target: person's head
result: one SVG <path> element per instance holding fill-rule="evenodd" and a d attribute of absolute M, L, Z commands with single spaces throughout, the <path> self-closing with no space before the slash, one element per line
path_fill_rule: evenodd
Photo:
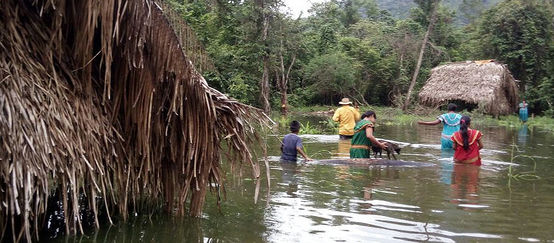
<path fill-rule="evenodd" d="M 300 123 L 297 121 L 295 120 L 290 123 L 290 131 L 293 133 L 298 133 L 300 128 Z"/>
<path fill-rule="evenodd" d="M 469 138 L 468 129 L 470 125 L 471 121 L 470 117 L 465 115 L 461 117 L 460 124 L 460 131 L 462 136 L 463 142 L 463 146 L 464 150 L 468 150 L 469 148 Z"/>
<path fill-rule="evenodd" d="M 348 99 L 350 98 L 342 98 L 342 99 L 339 103 L 339 105 L 344 106 L 352 105 L 352 102 Z"/>
<path fill-rule="evenodd" d="M 457 105 L 453 103 L 449 103 L 447 107 L 448 111 L 455 112 L 457 109 Z"/>
<path fill-rule="evenodd" d="M 377 118 L 375 112 L 373 111 L 367 111 L 361 115 L 361 119 L 366 119 L 372 121 L 370 122 L 375 122 Z"/>

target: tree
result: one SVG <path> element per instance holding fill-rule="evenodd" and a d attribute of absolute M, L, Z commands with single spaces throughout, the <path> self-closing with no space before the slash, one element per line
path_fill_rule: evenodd
<path fill-rule="evenodd" d="M 263 109 L 265 113 L 270 113 L 271 109 L 269 98 L 270 93 L 269 80 L 269 57 L 270 53 L 269 46 L 267 42 L 269 27 L 270 25 L 269 20 L 270 16 L 266 12 L 266 7 L 265 0 L 256 0 L 256 4 L 258 11 L 260 11 L 258 22 L 258 25 L 261 30 L 261 45 L 263 46 L 262 53 L 262 75 L 260 83 L 260 100 Z"/>
<path fill-rule="evenodd" d="M 536 90 L 530 89 L 538 87 L 545 78 L 552 74 L 551 61 L 552 57 L 551 50 L 553 47 L 553 34 L 552 13 L 551 8 L 545 1 L 535 0 L 513 0 L 502 2 L 484 13 L 478 28 L 478 36 L 481 40 L 479 45 L 483 58 L 494 58 L 507 64 L 516 79 L 520 80 L 520 91 L 524 96 L 531 95 L 529 98 L 530 108 L 538 107 L 540 102 L 541 97 L 537 95 Z"/>
<path fill-rule="evenodd" d="M 276 33 L 275 38 L 279 44 L 279 48 L 276 57 L 277 66 L 275 69 L 275 78 L 277 86 L 280 92 L 280 99 L 281 115 L 287 115 L 288 109 L 288 98 L 287 93 L 290 76 L 293 67 L 296 61 L 297 56 L 300 51 L 300 40 L 298 24 L 299 20 L 292 20 L 285 17 L 284 15 L 280 14 L 276 19 L 276 25 L 278 25 L 278 33 Z"/>
<path fill-rule="evenodd" d="M 402 108 L 404 110 L 406 110 L 410 102 L 410 98 L 418 76 L 420 69 L 423 57 L 429 36 L 435 23 L 436 19 L 436 10 L 441 0 L 417 0 L 415 1 L 423 11 L 429 14 L 429 22 L 428 27 L 423 39 L 415 70 L 408 90 L 404 104 Z"/>
<path fill-rule="evenodd" d="M 344 96 L 362 98 L 358 93 L 361 86 L 360 82 L 359 71 L 361 64 L 343 52 L 335 51 L 334 52 L 316 57 L 310 60 L 310 63 L 305 67 L 306 79 L 309 84 L 309 89 L 314 97 L 317 97 L 317 100 L 321 100 L 332 101 Z"/>

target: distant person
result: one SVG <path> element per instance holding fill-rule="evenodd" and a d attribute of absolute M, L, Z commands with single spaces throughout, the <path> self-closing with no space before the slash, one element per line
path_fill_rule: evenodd
<path fill-rule="evenodd" d="M 422 121 L 418 121 L 418 124 L 425 125 L 435 125 L 443 123 L 443 130 L 441 134 L 441 149 L 452 149 L 453 144 L 451 138 L 452 135 L 460 129 L 460 120 L 462 116 L 456 113 L 457 105 L 450 103 L 447 108 L 448 112 L 437 117 L 437 120 L 429 122 Z"/>
<path fill-rule="evenodd" d="M 373 135 L 374 129 L 374 124 L 377 118 L 375 112 L 372 111 L 368 111 L 361 115 L 361 119 L 354 128 L 354 134 L 351 143 L 350 154 L 350 158 L 370 158 L 370 150 L 372 143 L 386 150 L 387 146 L 383 143 L 379 142 Z"/>
<path fill-rule="evenodd" d="M 453 142 L 454 156 L 454 162 L 458 163 L 471 164 L 479 166 L 481 165 L 481 159 L 479 150 L 483 148 L 483 145 L 481 141 L 482 135 L 480 131 L 472 129 L 470 129 L 471 120 L 469 116 L 463 116 L 460 121 L 461 125 L 459 131 L 453 134 L 451 138 Z"/>
<path fill-rule="evenodd" d="M 528 119 L 528 107 L 527 109 L 528 104 L 527 104 L 524 99 L 519 105 L 519 117 L 522 122 L 526 122 Z"/>
<path fill-rule="evenodd" d="M 351 139 L 354 134 L 354 127 L 356 124 L 356 122 L 360 120 L 360 114 L 357 109 L 351 106 L 352 102 L 347 98 L 343 98 L 339 103 L 340 107 L 336 110 L 332 118 L 334 121 L 339 123 L 339 139 Z"/>
<path fill-rule="evenodd" d="M 306 154 L 303 149 L 302 141 L 300 137 L 297 135 L 299 131 L 300 127 L 300 123 L 297 121 L 292 121 L 290 124 L 290 129 L 291 133 L 285 135 L 281 144 L 281 161 L 286 162 L 297 162 L 297 153 L 300 153 L 306 161 L 312 160 Z"/>

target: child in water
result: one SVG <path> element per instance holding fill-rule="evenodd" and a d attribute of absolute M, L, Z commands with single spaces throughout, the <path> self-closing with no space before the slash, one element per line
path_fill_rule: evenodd
<path fill-rule="evenodd" d="M 454 133 L 451 138 L 453 142 L 454 156 L 454 162 L 458 163 L 471 164 L 479 166 L 481 165 L 481 159 L 480 155 L 479 150 L 483 148 L 483 145 L 481 141 L 482 134 L 480 131 L 468 128 L 470 127 L 471 120 L 469 116 L 462 116 L 460 123 L 460 130 Z"/>
<path fill-rule="evenodd" d="M 290 124 L 290 129 L 291 133 L 287 134 L 284 138 L 281 144 L 281 150 L 282 152 L 280 160 L 286 162 L 297 162 L 297 153 L 300 153 L 306 161 L 312 160 L 306 154 L 303 149 L 302 141 L 300 137 L 297 136 L 300 128 L 300 123 L 297 121 L 292 121 Z"/>

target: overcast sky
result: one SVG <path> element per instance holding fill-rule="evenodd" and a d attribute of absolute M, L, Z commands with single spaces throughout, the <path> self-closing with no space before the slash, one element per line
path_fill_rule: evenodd
<path fill-rule="evenodd" d="M 298 17 L 301 12 L 303 13 L 302 16 L 304 17 L 308 16 L 308 10 L 312 5 L 312 3 L 318 3 L 327 1 L 329 0 L 284 0 L 284 2 L 292 15 L 293 19 L 294 18 Z"/>

